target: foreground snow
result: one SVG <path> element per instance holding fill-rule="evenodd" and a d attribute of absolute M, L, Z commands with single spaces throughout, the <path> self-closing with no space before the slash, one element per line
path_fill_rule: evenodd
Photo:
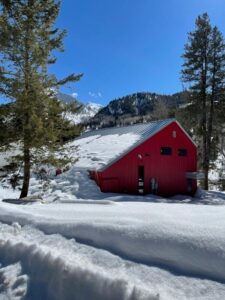
<path fill-rule="evenodd" d="M 107 252 L 76 243 L 76 240 L 68 240 L 58 235 L 53 235 L 47 236 L 40 231 L 34 229 L 28 226 L 21 228 L 16 224 L 12 226 L 4 225 L 0 225 L 1 239 L 0 256 L 9 263 L 13 263 L 19 261 L 25 275 L 23 275 L 23 291 L 27 289 L 27 297 L 30 299 L 125 299 L 156 299 L 160 299 L 149 289 L 145 289 L 141 283 L 137 276 L 129 276 L 125 266 L 123 264 L 129 263 Z M 128 266 L 135 268 L 139 271 L 139 267 L 132 263 Z M 8 280 L 15 276 L 15 271 Z M 110 272 L 104 267 L 108 266 Z M 5 274 L 4 268 L 1 272 Z M 13 266 L 18 268 L 18 264 Z M 10 288 L 6 292 L 11 292 Z"/>
<path fill-rule="evenodd" d="M 46 235 L 41 231 L 28 226 L 20 227 L 16 222 L 11 226 L 0 223 L 0 257 L 3 265 L 9 265 L 0 269 L 0 287 L 4 294 L 9 299 L 22 299 L 26 293 L 26 299 L 73 299 L 77 300 L 88 299 L 110 299 L 154 300 L 163 299 L 168 300 L 181 299 L 223 299 L 225 295 L 225 286 L 221 283 L 209 280 L 183 276 L 162 268 L 152 265 L 146 265 L 136 262 L 131 261 L 115 255 L 107 251 L 79 243 L 74 239 L 67 239 L 58 234 L 50 235 Z"/>
<path fill-rule="evenodd" d="M 225 299 L 225 206 L 200 205 L 188 204 L 177 204 L 178 199 L 147 198 L 153 202 L 141 202 L 145 197 L 138 197 L 139 202 L 134 202 L 134 196 L 113 195 L 101 194 L 95 185 L 86 178 L 86 195 L 84 190 L 85 174 L 80 170 L 76 178 L 80 178 L 79 184 L 74 192 L 78 197 L 70 195 L 70 180 L 65 184 L 65 175 L 58 178 L 57 184 L 53 184 L 54 190 L 48 193 L 48 197 L 54 195 L 55 202 L 50 202 L 43 199 L 42 203 L 28 204 L 19 206 L 0 202 L 0 221 L 4 223 L 0 225 L 0 261 L 4 273 L 5 267 L 15 268 L 13 282 L 22 276 L 20 292 L 27 293 L 27 299 L 158 299 L 172 300 L 177 299 Z M 18 284 L 12 284 L 12 288 L 5 288 L 5 293 L 15 293 L 14 285 L 18 288 Z M 193 203 L 191 199 L 183 197 L 183 202 Z M 33 181 L 33 192 L 38 188 Z M 174 203 L 154 203 L 166 201 Z M 67 192 L 68 198 L 62 199 Z M 18 273 L 18 264 L 22 269 Z M 101 200 L 97 200 L 100 194 L 102 195 Z M 210 192 L 205 197 L 209 199 Z M 19 276 L 15 278 L 15 272 Z"/>
<path fill-rule="evenodd" d="M 225 194 L 217 192 L 201 192 L 194 198 L 178 195 L 167 200 L 153 195 L 135 196 L 115 194 L 103 194 L 92 180 L 88 178 L 87 171 L 80 165 L 100 163 L 92 152 L 92 157 L 88 149 L 88 143 L 85 143 L 86 150 L 78 163 L 67 172 L 50 180 L 46 186 L 32 175 L 30 193 L 42 200 L 24 205 L 15 205 L 2 202 L 2 198 L 17 198 L 20 192 L 0 187 L 0 299 L 68 299 L 87 300 L 91 299 L 106 300 L 146 300 L 186 300 L 190 299 L 219 300 L 225 299 Z M 103 162 L 107 157 L 102 154 Z"/>

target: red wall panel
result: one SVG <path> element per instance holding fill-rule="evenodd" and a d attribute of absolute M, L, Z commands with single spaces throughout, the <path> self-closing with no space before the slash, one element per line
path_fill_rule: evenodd
<path fill-rule="evenodd" d="M 144 166 L 144 193 L 151 193 L 151 181 L 153 177 L 158 183 L 157 195 L 168 196 L 176 194 L 193 194 L 196 189 L 196 181 L 192 179 L 192 191 L 188 191 L 188 181 L 185 176 L 186 172 L 195 172 L 197 167 L 197 158 L 196 147 L 175 121 L 169 125 L 121 158 L 103 171 L 97 173 L 98 177 L 98 184 L 103 192 L 114 192 L 138 194 L 138 166 Z M 160 152 L 161 147 L 172 147 L 172 155 L 162 155 Z M 178 156 L 178 148 L 187 149 L 187 156 Z M 176 132 L 176 137 L 173 136 L 173 132 Z"/>

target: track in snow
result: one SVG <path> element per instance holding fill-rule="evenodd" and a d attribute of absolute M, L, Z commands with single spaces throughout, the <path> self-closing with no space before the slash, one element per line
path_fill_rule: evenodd
<path fill-rule="evenodd" d="M 17 223 L 12 226 L 4 224 L 0 224 L 0 259 L 4 266 L 16 263 L 21 265 L 21 276 L 28 278 L 27 283 L 27 296 L 23 299 L 72 299 L 87 300 L 91 299 L 106 300 L 112 300 L 116 299 L 125 300 L 159 300 L 177 299 L 181 300 L 193 299 L 216 300 L 222 299 L 225 295 L 225 286 L 219 283 L 207 280 L 182 276 L 176 276 L 165 270 L 155 267 L 142 265 L 119 257 L 112 254 L 107 251 L 84 245 L 79 243 L 73 239 L 66 239 L 58 234 L 48 235 L 34 228 L 27 226 L 21 228 Z"/>

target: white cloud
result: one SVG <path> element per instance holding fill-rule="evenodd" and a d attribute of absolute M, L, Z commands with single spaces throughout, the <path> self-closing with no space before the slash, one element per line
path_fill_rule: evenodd
<path fill-rule="evenodd" d="M 90 95 L 88 96 L 95 97 L 96 95 L 96 94 L 92 92 L 87 93 Z"/>
<path fill-rule="evenodd" d="M 72 93 L 72 97 L 77 98 L 78 97 L 78 93 L 77 92 L 73 92 L 75 93 Z"/>
<path fill-rule="evenodd" d="M 91 92 L 87 93 L 90 94 L 88 95 L 94 98 L 101 98 L 102 97 L 102 93 L 100 92 Z"/>

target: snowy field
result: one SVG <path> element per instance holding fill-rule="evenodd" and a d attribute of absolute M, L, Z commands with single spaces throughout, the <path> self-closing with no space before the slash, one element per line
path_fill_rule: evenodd
<path fill-rule="evenodd" d="M 89 139 L 86 144 L 82 140 L 84 152 L 78 144 L 77 153 L 84 156 L 70 170 L 56 177 L 53 176 L 46 187 L 32 175 L 30 193 L 41 200 L 23 205 L 16 205 L 3 202 L 2 198 L 17 198 L 20 192 L 0 186 L 0 299 L 32 299 L 123 300 L 204 300 L 225 300 L 225 194 L 218 192 L 207 192 L 199 191 L 194 198 L 178 195 L 168 199 L 150 195 L 144 196 L 134 196 L 115 194 L 103 194 L 93 181 L 89 180 L 85 166 L 104 163 L 96 158 L 94 154 L 100 153 L 102 145 L 95 141 L 95 150 L 88 148 Z M 119 145 L 114 143 L 115 149 Z"/>
<path fill-rule="evenodd" d="M 162 299 L 169 300 L 180 299 L 225 299 L 225 205 L 225 194 L 210 192 L 201 194 L 199 198 L 177 196 L 170 199 L 149 196 L 145 197 L 111 194 L 102 194 L 94 183 L 88 179 L 85 170 L 73 168 L 69 172 L 57 177 L 51 182 L 51 186 L 42 201 L 24 205 L 16 205 L 0 202 L 0 299 L 133 299 Z M 16 197 L 19 193 L 0 188 L 0 199 L 7 197 Z M 31 191 L 37 194 L 40 188 L 37 181 L 33 179 Z"/>

